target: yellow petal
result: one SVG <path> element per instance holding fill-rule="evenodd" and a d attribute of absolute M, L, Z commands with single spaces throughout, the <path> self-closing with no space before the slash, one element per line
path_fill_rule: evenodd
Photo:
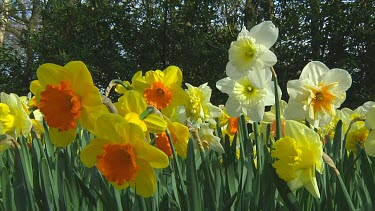
<path fill-rule="evenodd" d="M 63 80 L 70 81 L 72 81 L 67 79 L 71 78 L 71 77 L 70 73 L 66 72 L 63 67 L 55 64 L 49 63 L 47 63 L 40 66 L 37 71 L 37 77 L 40 83 L 43 88 L 48 84 L 53 84 L 55 85 L 59 83 Z"/>
<path fill-rule="evenodd" d="M 141 160 L 138 160 L 137 163 L 140 168 L 140 169 L 137 173 L 135 178 L 135 182 L 130 182 L 130 186 L 135 190 L 136 194 L 141 196 L 144 197 L 149 197 L 153 195 L 156 189 L 156 180 L 155 173 L 153 169 L 150 165 L 150 164 L 145 161 Z"/>
<path fill-rule="evenodd" d="M 97 156 L 102 154 L 103 152 L 103 146 L 109 142 L 108 140 L 99 138 L 91 140 L 89 144 L 85 146 L 80 155 L 80 158 L 83 163 L 89 168 L 93 167 L 97 162 Z"/>
<path fill-rule="evenodd" d="M 70 130 L 64 131 L 59 132 L 58 129 L 51 127 L 49 129 L 49 136 L 52 143 L 53 144 L 56 146 L 60 147 L 64 147 L 68 145 L 72 142 L 74 141 L 76 134 L 76 128 Z"/>
<path fill-rule="evenodd" d="M 156 114 L 150 114 L 143 120 L 147 126 L 147 128 L 148 132 L 153 133 L 160 133 L 166 130 L 167 126 L 167 122 L 162 118 Z"/>
<path fill-rule="evenodd" d="M 136 147 L 137 157 L 138 158 L 148 162 L 153 168 L 166 168 L 169 164 L 169 160 L 167 156 L 164 152 L 153 146 L 143 141 L 143 147 L 139 147 L 139 146 Z"/>
<path fill-rule="evenodd" d="M 182 80 L 182 71 L 176 66 L 169 66 L 163 71 L 164 73 L 164 82 L 165 86 L 169 87 L 170 86 L 173 84 L 176 84 L 177 86 L 181 86 Z"/>

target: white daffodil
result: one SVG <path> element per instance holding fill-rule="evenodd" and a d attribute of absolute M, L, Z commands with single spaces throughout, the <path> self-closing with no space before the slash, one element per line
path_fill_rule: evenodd
<path fill-rule="evenodd" d="M 263 118 L 265 110 L 265 106 L 273 105 L 275 101 L 274 92 L 274 86 L 271 80 L 271 71 L 263 69 L 257 69 L 259 70 L 249 71 L 246 76 L 243 77 L 236 80 L 229 78 L 229 77 L 219 80 L 216 85 L 219 90 L 229 95 L 229 98 L 225 105 L 227 113 L 232 117 L 236 117 L 244 114 L 249 117 L 251 122 L 260 122 Z M 281 92 L 278 86 L 279 94 L 281 97 Z"/>
<path fill-rule="evenodd" d="M 232 42 L 229 51 L 229 61 L 226 67 L 226 75 L 233 79 L 238 79 L 242 77 L 247 75 L 247 71 L 250 71 L 256 69 L 261 69 L 273 66 L 277 61 L 276 55 L 268 49 L 273 46 L 276 41 L 278 37 L 278 30 L 275 26 L 271 21 L 265 21 L 255 26 L 249 31 L 244 27 L 238 35 L 237 40 Z"/>
<path fill-rule="evenodd" d="M 320 62 L 316 61 L 311 61 L 304 68 L 299 79 L 290 81 L 287 84 L 287 90 L 290 97 L 285 113 L 287 119 L 301 120 L 305 119 L 315 127 L 328 125 L 333 116 L 335 116 L 336 110 L 346 98 L 346 92 L 351 85 L 352 81 L 350 74 L 346 70 L 334 68 L 330 70 L 327 66 Z"/>
<path fill-rule="evenodd" d="M 186 116 L 192 121 L 200 121 L 198 120 L 204 121 L 210 119 L 212 119 L 221 115 L 221 109 L 211 104 L 210 100 L 212 91 L 210 87 L 206 85 L 208 84 L 207 83 L 203 84 L 198 87 L 193 86 L 187 83 L 186 82 L 186 86 L 189 88 L 184 90 L 188 95 L 189 96 L 189 100 L 185 105 Z"/>
<path fill-rule="evenodd" d="M 202 123 L 198 131 L 199 136 L 202 142 L 202 144 L 204 148 L 208 148 L 215 151 L 219 153 L 223 153 L 225 152 L 223 147 L 220 142 L 220 138 L 214 135 L 213 133 L 213 129 L 209 127 L 209 124 L 207 123 Z"/>

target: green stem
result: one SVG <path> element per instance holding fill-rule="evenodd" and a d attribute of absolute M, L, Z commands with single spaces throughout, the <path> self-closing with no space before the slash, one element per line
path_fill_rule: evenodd
<path fill-rule="evenodd" d="M 181 199 L 179 198 L 177 199 L 180 203 L 181 206 L 186 204 L 188 202 L 187 195 L 186 187 L 185 186 L 183 180 L 181 176 L 182 175 L 181 170 L 179 164 L 177 160 L 177 156 L 173 143 L 170 132 L 169 132 L 167 128 L 166 133 L 166 134 L 168 138 L 171 148 L 173 156 L 173 162 L 175 171 L 176 170 L 175 174 L 177 178 L 175 179 L 180 182 L 179 183 L 181 187 L 180 187 L 182 191 L 185 198 L 185 203 L 181 203 Z M 179 194 L 176 195 L 179 197 Z"/>
<path fill-rule="evenodd" d="M 341 177 L 340 174 L 337 174 L 338 179 L 341 187 L 343 191 L 345 198 L 351 211 L 355 211 L 356 210 L 350 198 L 349 194 Z"/>
<path fill-rule="evenodd" d="M 278 83 L 277 76 L 275 71 L 272 66 L 271 69 L 273 77 L 274 84 L 274 88 L 275 94 L 274 92 L 275 97 L 275 101 L 276 119 L 276 140 L 280 139 L 282 136 L 281 119 L 280 104 L 278 88 Z"/>

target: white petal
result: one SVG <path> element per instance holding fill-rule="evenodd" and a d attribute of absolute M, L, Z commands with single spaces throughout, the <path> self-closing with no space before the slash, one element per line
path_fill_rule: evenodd
<path fill-rule="evenodd" d="M 210 103 L 208 104 L 207 105 L 207 106 L 209 110 L 212 117 L 217 117 L 221 116 L 222 112 L 223 111 L 219 108 L 215 106 Z"/>
<path fill-rule="evenodd" d="M 304 119 L 306 114 L 306 112 L 303 108 L 303 106 L 304 104 L 300 101 L 293 100 L 289 100 L 288 104 L 285 110 L 284 111 L 284 117 L 287 119 L 295 120 L 299 121 Z"/>
<path fill-rule="evenodd" d="M 231 97 L 229 97 L 228 101 L 227 101 L 225 106 L 226 108 L 226 110 L 229 116 L 233 117 L 237 117 L 243 114 L 241 105 L 239 103 L 235 98 Z"/>
<path fill-rule="evenodd" d="M 265 106 L 263 101 L 258 102 L 258 103 L 247 108 L 247 115 L 250 119 L 251 121 L 256 122 L 260 122 L 263 118 L 265 111 Z"/>
<path fill-rule="evenodd" d="M 235 66 L 230 62 L 228 62 L 226 66 L 226 75 L 230 78 L 234 80 L 236 80 L 243 77 L 247 75 L 247 74 L 250 70 L 250 69 L 247 71 L 241 71 L 237 70 Z"/>
<path fill-rule="evenodd" d="M 327 85 L 333 83 L 338 82 L 337 87 L 335 87 L 335 91 L 339 93 L 347 91 L 350 87 L 352 83 L 352 79 L 350 75 L 346 70 L 336 68 L 329 71 L 322 76 L 322 82 Z"/>
<path fill-rule="evenodd" d="M 300 76 L 300 79 L 308 78 L 316 85 L 318 85 L 321 80 L 320 76 L 321 77 L 324 74 L 329 71 L 329 69 L 326 65 L 321 62 L 317 61 L 313 61 L 311 62 L 310 62 L 304 67 Z"/>
<path fill-rule="evenodd" d="M 371 107 L 368 111 L 366 115 L 366 121 L 365 121 L 367 129 L 368 128 L 375 129 L 375 106 Z"/>
<path fill-rule="evenodd" d="M 369 134 L 366 141 L 365 142 L 364 146 L 366 151 L 367 155 L 374 157 L 375 157 L 375 132 L 373 129 Z"/>
<path fill-rule="evenodd" d="M 250 82 L 252 85 L 253 86 L 258 89 L 262 89 L 264 88 L 266 84 L 265 75 L 265 70 L 263 69 L 258 69 L 251 71 L 248 73 L 248 77 Z"/>
<path fill-rule="evenodd" d="M 271 21 L 266 21 L 254 26 L 250 31 L 250 36 L 254 37 L 258 43 L 262 44 L 268 48 L 268 49 L 274 45 L 278 37 L 279 30 L 278 29 Z"/>
<path fill-rule="evenodd" d="M 258 57 L 257 55 L 257 59 L 258 59 L 262 62 L 263 66 L 260 68 L 270 67 L 274 66 L 276 64 L 277 60 L 277 58 L 275 54 L 264 46 L 265 45 L 260 45 L 259 51 L 260 50 Z"/>
<path fill-rule="evenodd" d="M 235 82 L 236 81 L 232 80 L 228 77 L 223 79 L 222 79 L 218 81 L 217 80 L 216 86 L 220 91 L 224 93 L 231 94 L 233 91 L 234 86 Z"/>
<path fill-rule="evenodd" d="M 222 154 L 223 153 L 225 153 L 225 151 L 223 147 L 220 143 L 220 138 L 219 138 L 215 136 L 214 135 L 213 140 L 210 141 L 210 148 L 215 151 Z"/>

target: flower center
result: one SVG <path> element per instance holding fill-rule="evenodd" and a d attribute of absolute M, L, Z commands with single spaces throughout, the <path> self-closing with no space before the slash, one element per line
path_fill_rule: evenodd
<path fill-rule="evenodd" d="M 257 88 L 253 86 L 247 77 L 244 77 L 236 82 L 234 86 L 233 92 L 236 96 L 237 100 L 242 104 L 251 104 L 252 102 L 256 102 L 260 100 L 262 97 L 262 93 Z"/>
<path fill-rule="evenodd" d="M 346 148 L 355 152 L 356 153 L 357 149 L 356 151 L 357 146 L 356 145 L 358 144 L 363 148 L 369 133 L 368 129 L 364 126 L 361 127 L 357 129 L 352 127 L 352 128 L 348 133 L 346 141 Z"/>
<path fill-rule="evenodd" d="M 168 157 L 172 156 L 172 152 L 171 148 L 170 143 L 167 136 L 165 132 L 161 132 L 163 133 L 158 134 L 156 140 L 155 138 L 155 143 L 157 147 L 158 148 L 164 152 Z"/>
<path fill-rule="evenodd" d="M 80 97 L 75 95 L 73 91 L 70 87 L 70 83 L 66 81 L 62 81 L 57 85 L 47 85 L 45 90 L 41 93 L 40 106 L 40 110 L 44 115 L 45 120 L 50 127 L 56 128 L 60 131 L 64 131 L 75 128 L 77 124 L 77 120 L 81 114 L 81 101 Z"/>
<path fill-rule="evenodd" d="M 228 122 L 228 132 L 233 135 L 238 131 L 238 117 L 229 117 Z"/>
<path fill-rule="evenodd" d="M 102 173 L 108 181 L 116 183 L 118 185 L 122 185 L 126 181 L 134 181 L 136 174 L 140 168 L 136 162 L 136 156 L 134 148 L 129 144 L 108 144 L 103 147 L 104 152 L 101 155 L 97 156 L 97 167 Z"/>
<path fill-rule="evenodd" d="M 329 115 L 333 115 L 333 110 L 332 105 L 335 98 L 335 95 L 330 92 L 330 89 L 336 85 L 336 83 L 335 83 L 327 85 L 321 84 L 318 85 L 319 89 L 311 88 L 310 88 L 313 93 L 313 97 L 311 102 L 311 106 L 312 104 L 314 110 L 314 114 L 318 113 L 319 112 L 325 111 L 329 113 Z"/>
<path fill-rule="evenodd" d="M 6 133 L 10 132 L 13 128 L 15 118 L 14 116 L 10 114 L 10 109 L 8 105 L 3 103 L 0 103 L 0 127 L 2 127 L 2 131 L 0 131 L 1 132 Z"/>
<path fill-rule="evenodd" d="M 168 106 L 171 101 L 172 97 L 172 94 L 170 90 L 166 87 L 164 85 L 162 82 L 157 81 L 153 83 L 150 88 L 145 89 L 143 96 L 145 97 L 146 101 L 149 105 L 153 106 L 160 110 Z"/>
<path fill-rule="evenodd" d="M 276 171 L 280 178 L 281 178 L 288 182 L 293 180 L 293 179 L 297 177 L 295 171 L 301 159 L 300 156 L 302 152 L 301 151 L 297 145 L 297 144 L 296 140 L 290 137 L 283 137 L 274 143 L 273 146 L 274 150 L 272 150 L 271 156 L 278 159 L 278 161 L 277 159 L 273 165 L 273 166 L 276 170 Z"/>

